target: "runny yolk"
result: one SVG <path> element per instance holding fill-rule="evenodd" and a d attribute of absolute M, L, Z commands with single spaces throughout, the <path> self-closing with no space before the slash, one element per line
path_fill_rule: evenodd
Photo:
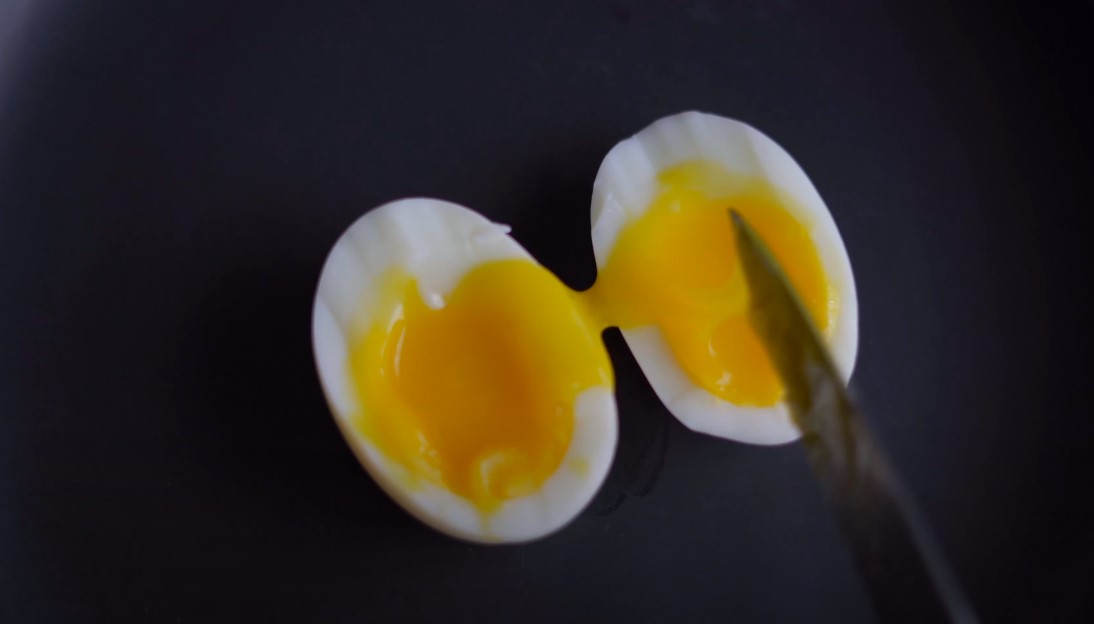
<path fill-rule="evenodd" d="M 442 485 L 487 512 L 498 508 L 504 501 L 536 492 L 560 466 L 573 437 L 575 400 L 583 391 L 596 386 L 613 387 L 613 373 L 599 334 L 607 326 L 658 328 L 680 367 L 696 385 L 736 405 L 769 406 L 781 400 L 783 388 L 746 317 L 748 293 L 738 262 L 727 208 L 737 209 L 768 244 L 821 330 L 830 332 L 838 305 L 834 289 L 829 286 L 807 228 L 785 209 L 775 190 L 759 180 L 737 176 L 710 162 L 692 161 L 664 170 L 649 210 L 622 230 L 593 288 L 580 294 L 571 291 L 543 267 L 525 259 L 485 262 L 466 274 L 438 310 L 424 305 L 415 279 L 399 272 L 384 276 L 370 315 L 376 320 L 350 347 L 350 372 L 361 410 L 356 423 L 359 432 L 404 469 L 408 487 L 420 480 Z"/>
<path fill-rule="evenodd" d="M 438 311 L 423 304 L 416 281 L 402 275 L 388 275 L 374 311 L 379 319 L 351 348 L 350 367 L 362 412 L 356 423 L 360 431 L 390 458 L 404 467 L 410 480 L 422 478 L 442 485 L 488 512 L 506 500 L 535 492 L 556 471 L 568 450 L 573 432 L 575 398 L 587 388 L 613 385 L 612 368 L 600 340 L 600 329 L 590 322 L 568 289 L 543 267 L 522 259 L 484 263 L 466 274 Z"/>
<path fill-rule="evenodd" d="M 829 286 L 807 228 L 785 209 L 775 190 L 762 181 L 735 175 L 707 161 L 689 161 L 663 171 L 658 179 L 659 187 L 647 212 L 624 228 L 588 296 L 606 324 L 629 328 L 656 325 L 681 368 L 695 384 L 732 403 L 745 406 L 771 406 L 782 398 L 783 388 L 764 349 L 746 318 L 747 287 L 739 266 L 727 209 L 731 207 L 739 211 L 765 241 L 786 273 L 820 330 L 829 331 L 838 308 L 835 290 Z"/>

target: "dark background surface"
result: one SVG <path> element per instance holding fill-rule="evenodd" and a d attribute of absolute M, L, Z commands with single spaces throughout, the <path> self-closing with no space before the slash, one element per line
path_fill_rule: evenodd
<path fill-rule="evenodd" d="M 342 442 L 322 400 L 310 353 L 310 299 L 325 254 L 340 232 L 367 208 L 404 195 L 432 195 L 460 202 L 514 226 L 515 237 L 573 287 L 588 286 L 595 275 L 587 225 L 590 188 L 600 160 L 613 144 L 663 115 L 696 108 L 749 121 L 784 145 L 812 177 L 836 217 L 856 271 L 863 323 L 856 388 L 981 614 L 989 621 L 1067 622 L 1094 613 L 1094 443 L 1089 391 L 1091 230 L 1084 228 L 1094 199 L 1094 100 L 1080 89 L 1094 78 L 1094 15 L 1089 4 L 1040 2 L 982 10 L 977 3 L 915 2 L 883 9 L 874 2 L 540 2 L 500 11 L 456 9 L 453 3 L 0 1 L 0 617 L 1 621 L 356 621 L 412 618 L 540 621 L 604 619 L 766 622 L 871 621 L 868 605 L 798 447 L 754 448 L 693 434 L 674 421 L 657 401 L 616 334 L 607 336 L 618 371 L 622 440 L 612 477 L 593 507 L 563 532 L 530 546 L 480 547 L 453 541 L 417 525 L 377 489 Z"/>

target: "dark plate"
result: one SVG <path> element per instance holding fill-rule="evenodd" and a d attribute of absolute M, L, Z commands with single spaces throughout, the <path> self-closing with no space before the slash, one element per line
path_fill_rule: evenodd
<path fill-rule="evenodd" d="M 985 620 L 1047 622 L 1090 616 L 1094 538 L 1094 422 L 1089 405 L 1091 231 L 1083 228 L 1094 201 L 1094 155 L 1092 14 L 1086 3 L 1028 3 L 1024 11 L 966 3 L 789 2 L 544 2 L 476 12 L 443 2 L 5 1 L 0 8 L 0 620 L 123 622 L 471 620 L 729 620 L 743 622 L 870 621 L 868 604 L 798 446 L 756 449 L 685 431 L 658 403 L 617 334 L 607 336 L 618 370 L 622 441 L 612 477 L 594 506 L 565 531 L 530 546 L 486 548 L 453 541 L 416 524 L 376 488 L 340 439 L 322 399 L 310 353 L 310 306 L 320 265 L 338 234 L 366 209 L 402 195 L 432 195 L 463 203 L 513 227 L 516 238 L 573 287 L 587 286 L 595 276 L 588 231 L 589 190 L 601 158 L 614 143 L 663 115 L 695 108 L 747 120 L 782 143 L 812 176 L 840 225 L 858 278 L 863 341 L 855 380 L 873 420 Z"/>

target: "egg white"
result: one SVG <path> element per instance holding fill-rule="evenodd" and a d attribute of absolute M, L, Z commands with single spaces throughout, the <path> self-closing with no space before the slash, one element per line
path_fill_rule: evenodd
<path fill-rule="evenodd" d="M 418 480 L 412 488 L 404 467 L 387 456 L 353 427 L 352 419 L 362 412 L 349 375 L 348 346 L 372 325 L 369 302 L 377 296 L 377 279 L 395 267 L 417 279 L 423 303 L 438 308 L 469 271 L 486 262 L 512 258 L 536 262 L 508 233 L 509 229 L 459 205 L 434 199 L 414 198 L 391 202 L 366 213 L 347 229 L 331 249 L 320 277 L 313 313 L 313 347 L 321 384 L 341 432 L 364 467 L 393 499 L 427 525 L 453 536 L 477 542 L 516 542 L 539 538 L 564 526 L 587 505 L 607 475 L 617 440 L 616 404 L 611 386 L 597 386 L 580 393 L 573 407 L 574 427 L 570 445 L 556 472 L 534 493 L 505 501 L 498 510 L 486 513 L 441 485 Z"/>
<path fill-rule="evenodd" d="M 840 299 L 829 346 L 836 364 L 846 379 L 850 378 L 856 357 L 858 338 L 858 305 L 854 280 L 847 252 L 831 215 L 813 184 L 792 157 L 770 138 L 745 123 L 711 114 L 686 112 L 658 120 L 634 136 L 617 144 L 604 159 L 594 182 L 591 216 L 593 245 L 598 269 L 606 265 L 620 232 L 649 209 L 658 186 L 657 175 L 662 171 L 684 161 L 699 159 L 715 162 L 734 173 L 766 179 L 781 197 L 785 208 L 807 227 L 818 252 L 824 273 Z M 746 407 L 727 402 L 693 383 L 680 366 L 656 326 L 623 329 L 622 333 L 657 395 L 676 418 L 695 431 L 753 444 L 781 444 L 798 439 L 801 433 L 792 422 L 785 402 L 769 407 Z"/>

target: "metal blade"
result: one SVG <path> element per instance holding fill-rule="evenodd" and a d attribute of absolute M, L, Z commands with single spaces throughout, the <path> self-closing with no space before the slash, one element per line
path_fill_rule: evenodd
<path fill-rule="evenodd" d="M 786 387 L 786 399 L 813 470 L 821 482 L 879 617 L 886 622 L 977 622 L 976 617 L 916 508 L 892 471 L 881 448 L 874 441 L 855 406 L 821 336 L 783 272 L 758 235 L 736 211 L 730 210 L 737 249 L 750 293 L 749 318 Z"/>

